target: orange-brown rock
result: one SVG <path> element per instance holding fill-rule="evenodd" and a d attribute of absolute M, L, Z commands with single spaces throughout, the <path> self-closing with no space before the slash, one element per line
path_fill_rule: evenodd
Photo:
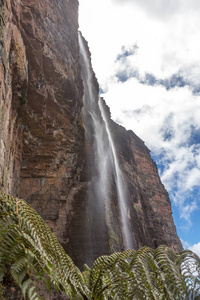
<path fill-rule="evenodd" d="M 182 245 L 177 235 L 175 226 L 173 221 L 170 198 L 167 192 L 159 177 L 157 166 L 150 156 L 150 152 L 142 140 L 131 131 L 127 131 L 122 127 L 110 120 L 110 126 L 112 129 L 112 133 L 116 144 L 121 167 L 123 172 L 127 188 L 128 199 L 127 204 L 127 217 L 131 226 L 132 235 L 134 239 L 134 244 L 137 249 L 146 245 L 155 248 L 163 244 L 169 245 L 176 251 L 182 250 Z"/>
<path fill-rule="evenodd" d="M 0 191 L 22 197 L 30 203 L 44 219 L 56 235 L 68 254 L 81 266 L 84 262 L 86 256 L 90 256 L 90 247 L 94 247 L 96 256 L 107 253 L 112 250 L 122 250 L 123 246 L 120 238 L 120 223 L 117 216 L 116 193 L 113 189 L 111 210 L 114 234 L 119 236 L 118 240 L 111 250 L 109 245 L 112 238 L 107 224 L 105 224 L 105 242 L 104 253 L 99 249 L 98 228 L 94 223 L 93 231 L 97 241 L 91 245 L 88 240 L 86 228 L 87 218 L 87 191 L 91 178 L 93 161 L 86 162 L 86 149 L 89 146 L 84 144 L 84 126 L 82 122 L 81 113 L 83 93 L 83 85 L 80 72 L 78 34 L 78 0 L 5 0 L 0 3 L 0 104 Z M 150 156 L 149 151 L 144 144 L 133 132 L 128 131 L 111 120 L 109 122 L 118 153 L 120 163 L 127 185 L 128 199 L 126 211 L 136 249 L 144 245 L 155 247 L 162 243 L 167 244 L 178 250 L 182 249 L 172 218 L 170 201 L 167 193 L 159 178 L 157 168 Z M 98 96 L 98 84 L 94 75 L 94 87 Z M 91 157 L 94 149 L 90 148 Z"/>
<path fill-rule="evenodd" d="M 83 125 L 81 119 L 81 113 L 83 90 L 82 80 L 80 74 L 78 36 L 78 0 L 43 0 L 5 0 L 1 5 L 0 81 L 0 191 L 12 194 L 25 199 L 41 214 L 65 248 L 68 238 L 71 216 L 75 213 L 73 205 L 76 194 L 85 189 L 85 183 L 80 183 L 80 179 L 84 161 L 84 140 Z M 14 292 L 8 299 L 17 299 L 16 293 Z"/>

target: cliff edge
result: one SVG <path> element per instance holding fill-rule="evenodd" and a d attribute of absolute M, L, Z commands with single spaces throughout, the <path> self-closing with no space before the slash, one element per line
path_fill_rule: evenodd
<path fill-rule="evenodd" d="M 78 40 L 78 0 L 3 0 L 1 4 L 0 23 L 1 27 L 0 36 L 0 147 L 0 191 L 23 198 L 31 204 L 44 219 L 56 235 L 66 251 L 80 267 L 85 262 L 83 253 L 88 256 L 89 243 L 87 239 L 86 224 L 87 194 L 88 186 L 91 182 L 92 162 L 87 160 L 86 150 L 88 146 L 85 142 L 85 129 L 81 113 L 84 90 L 81 75 L 80 56 Z M 111 120 L 108 108 L 102 99 L 107 116 L 113 139 L 115 143 L 120 166 L 127 186 L 128 200 L 126 208 L 126 215 L 136 249 L 144 245 L 155 247 L 163 243 L 173 247 L 177 251 L 182 249 L 173 221 L 169 197 L 159 177 L 157 168 L 150 156 L 150 152 L 141 140 L 132 132 L 125 129 Z M 121 239 L 116 240 L 116 234 L 120 233 L 120 223 L 117 216 L 118 207 L 116 206 L 115 191 L 111 189 L 111 207 L 112 217 L 110 223 L 105 225 L 104 244 L 103 251 L 93 244 L 96 248 L 95 257 L 112 251 L 123 250 L 124 245 Z M 96 97 L 95 101 L 99 101 L 98 96 L 99 90 L 97 81 L 93 72 L 94 88 L 96 92 Z M 115 230 L 114 235 L 109 230 L 110 224 Z M 99 232 L 95 232 L 97 241 Z M 110 239 L 114 246 L 110 248 Z M 93 149 L 89 148 L 91 154 Z"/>

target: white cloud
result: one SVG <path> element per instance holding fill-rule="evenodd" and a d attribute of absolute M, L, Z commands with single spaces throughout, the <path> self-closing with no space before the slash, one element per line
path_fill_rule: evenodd
<path fill-rule="evenodd" d="M 189 247 L 189 249 L 195 253 L 200 257 L 200 242 L 196 244 L 194 244 L 194 245 Z"/>
<path fill-rule="evenodd" d="M 139 48 L 137 56 L 129 59 L 130 66 L 140 70 L 141 77 L 148 73 L 153 74 L 157 77 L 164 78 L 168 77 L 179 72 L 192 83 L 199 84 L 200 79 L 199 70 L 200 37 L 200 33 L 197 29 L 200 25 L 200 10 L 197 9 L 200 5 L 198 1 L 187 1 L 183 0 L 171 1 L 152 0 L 123 1 L 118 1 L 121 5 L 116 5 L 117 1 L 105 0 L 84 0 L 80 2 L 80 27 L 89 43 L 92 52 L 93 66 L 101 85 L 105 85 L 108 79 L 113 73 L 114 62 L 117 56 L 120 52 L 122 46 L 129 46 L 136 43 Z M 173 18 L 162 18 L 167 15 L 168 11 L 170 16 L 173 10 Z M 156 18 L 152 13 L 158 11 L 160 18 Z M 150 16 L 146 12 L 150 10 Z M 127 5 L 123 4 L 127 1 Z"/>
<path fill-rule="evenodd" d="M 183 76 L 184 80 L 188 80 L 186 81 L 193 87 L 194 91 L 195 89 L 199 91 L 197 92 L 200 92 L 200 62 L 196 62 L 198 61 L 194 62 L 193 64 L 193 62 L 189 65 L 184 65 L 180 70 L 180 74 Z"/>
<path fill-rule="evenodd" d="M 184 249 L 188 249 L 192 251 L 198 255 L 200 258 L 200 242 L 196 243 L 198 244 L 191 245 L 186 241 L 181 240 L 182 244 Z"/>
<path fill-rule="evenodd" d="M 192 202 L 184 206 L 182 206 L 181 214 L 181 218 L 186 219 L 184 220 L 188 221 L 186 229 L 188 229 L 188 225 L 190 225 L 191 221 L 190 217 L 193 212 L 197 209 L 197 205 L 195 201 L 192 201 Z"/>
<path fill-rule="evenodd" d="M 195 167 L 191 169 L 187 177 L 185 189 L 188 190 L 190 190 L 192 187 L 197 186 L 199 185 L 200 181 L 200 169 L 198 169 Z"/>
<path fill-rule="evenodd" d="M 112 3 L 117 3 L 121 5 L 125 5 L 129 4 L 134 6 L 134 8 L 137 6 L 141 8 L 143 10 L 145 10 L 148 15 L 154 17 L 161 19 L 165 21 L 168 19 L 172 18 L 178 14 L 176 13 L 185 12 L 191 12 L 191 11 L 195 12 L 199 10 L 200 6 L 200 4 L 198 0 L 190 0 L 190 3 L 186 0 L 175 0 L 177 1 L 169 0 L 111 0 L 114 2 Z"/>

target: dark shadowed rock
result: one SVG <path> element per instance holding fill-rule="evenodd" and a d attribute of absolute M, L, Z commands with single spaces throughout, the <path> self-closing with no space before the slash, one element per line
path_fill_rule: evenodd
<path fill-rule="evenodd" d="M 85 261 L 85 257 L 90 256 L 91 246 L 96 256 L 116 251 L 123 250 L 120 223 L 116 198 L 116 186 L 110 183 L 111 204 L 110 213 L 112 223 L 103 225 L 105 229 L 100 241 L 98 234 L 98 228 L 95 217 L 91 225 L 96 241 L 91 245 L 87 235 L 88 221 L 86 216 L 87 206 L 87 190 L 94 172 L 92 159 L 93 151 L 91 145 L 85 145 L 84 126 L 81 115 L 81 109 L 83 105 L 83 85 L 80 72 L 78 34 L 78 0 L 6 0 L 1 2 L 0 62 L 0 191 L 12 194 L 23 198 L 31 204 L 44 219 L 58 238 L 67 253 L 72 257 L 80 268 Z M 150 153 L 143 141 L 132 132 L 125 129 L 111 120 L 109 109 L 104 102 L 113 139 L 115 143 L 121 169 L 126 183 L 127 197 L 126 214 L 134 242 L 135 249 L 147 245 L 154 248 L 161 244 L 166 244 L 178 251 L 182 249 L 173 221 L 170 202 L 168 194 L 160 180 L 156 165 L 151 158 Z M 98 101 L 99 85 L 93 72 L 93 81 Z M 90 160 L 86 160 L 86 148 L 90 156 Z M 10 288 L 11 293 L 8 299 L 15 299 Z M 56 296 L 52 299 L 64 299 Z"/>

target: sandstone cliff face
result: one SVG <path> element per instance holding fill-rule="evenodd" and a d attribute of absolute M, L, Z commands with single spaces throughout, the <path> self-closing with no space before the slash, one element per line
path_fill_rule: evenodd
<path fill-rule="evenodd" d="M 76 194 L 82 188 L 82 184 L 77 185 L 80 181 L 80 174 L 82 169 L 84 152 L 83 145 L 83 125 L 81 119 L 81 112 L 83 91 L 82 80 L 80 76 L 78 34 L 78 1 L 54 0 L 37 1 L 23 0 L 8 0 L 2 3 L 1 12 L 2 16 L 1 45 L 1 117 L 0 121 L 1 131 L 0 157 L 1 191 L 25 198 L 39 212 L 63 243 L 68 239 L 64 236 L 70 221 L 70 215 L 74 213 L 71 206 Z"/>
<path fill-rule="evenodd" d="M 104 110 L 106 113 L 106 117 L 115 146 L 120 166 L 124 179 L 124 189 L 126 189 L 126 217 L 133 241 L 133 247 L 136 249 L 146 245 L 155 248 L 162 244 L 170 245 L 174 250 L 178 251 L 182 250 L 182 245 L 177 235 L 175 226 L 173 221 L 170 200 L 168 194 L 160 180 L 157 167 L 155 163 L 151 158 L 149 149 L 145 146 L 144 142 L 131 131 L 126 130 L 121 126 L 112 121 L 110 117 L 110 111 L 104 100 L 99 98 L 99 87 L 94 73 L 90 64 L 89 68 L 92 76 L 91 80 L 94 100 L 95 104 L 94 108 L 97 112 L 97 118 L 100 118 L 102 123 L 104 122 L 102 118 L 98 103 L 99 102 L 103 103 Z M 97 210 L 93 202 L 97 201 L 97 191 L 92 194 L 92 198 L 94 194 L 96 198 L 89 200 L 90 195 L 88 195 L 83 204 L 76 207 L 76 213 L 72 219 L 73 224 L 71 232 L 80 241 L 83 249 L 87 249 L 86 253 L 85 261 L 89 263 L 99 256 L 114 251 L 122 251 L 124 248 L 122 223 L 122 219 L 119 210 L 119 203 L 117 197 L 117 189 L 115 179 L 111 176 L 106 179 L 109 181 L 109 204 L 104 203 L 105 208 L 105 212 L 101 219 Z M 88 107 L 89 112 L 86 116 L 86 135 L 90 131 L 91 135 L 88 141 L 86 138 L 87 160 L 86 169 L 88 173 L 87 181 L 90 188 L 97 172 L 95 162 L 96 159 L 94 145 L 95 132 L 90 115 L 90 111 L 91 107 Z M 87 228 L 93 228 L 94 235 L 91 234 L 92 243 L 89 242 L 86 233 Z M 86 71 L 81 59 L 82 76 L 86 78 Z M 91 55 L 86 41 L 84 42 L 89 59 Z M 91 243 L 93 250 L 92 254 L 90 251 Z M 87 260 L 87 255 L 93 259 Z M 97 227 L 103 227 L 102 231 Z M 104 132 L 105 141 L 107 138 Z M 84 92 L 88 93 L 87 88 Z M 90 214 L 87 212 L 89 207 Z M 87 110 L 88 104 L 85 104 Z M 86 82 L 86 86 L 90 83 Z M 103 130 L 99 127 L 99 131 Z M 78 228 L 75 227 L 78 223 Z M 99 244 L 103 244 L 103 247 Z"/>
<path fill-rule="evenodd" d="M 80 71 L 78 37 L 78 0 L 5 0 L 1 1 L 0 64 L 0 191 L 13 194 L 26 200 L 36 209 L 57 236 L 67 252 L 80 267 L 85 261 L 85 257 L 90 254 L 86 230 L 87 190 L 91 180 L 93 162 L 86 160 L 86 148 L 90 145 L 85 145 L 84 134 L 84 126 L 82 122 L 81 112 L 83 95 L 83 85 Z M 128 200 L 126 210 L 126 214 L 134 241 L 135 248 L 145 245 L 156 247 L 160 244 L 164 243 L 178 250 L 183 249 L 177 236 L 171 213 L 171 207 L 168 195 L 159 178 L 156 165 L 151 158 L 149 151 L 141 140 L 132 132 L 126 130 L 109 119 L 109 109 L 106 108 L 112 135 L 115 142 L 120 163 L 127 186 Z M 94 226 L 95 230 L 96 241 L 92 246 L 95 250 L 95 256 L 106 254 L 110 251 L 123 249 L 114 190 L 111 190 L 111 198 L 112 226 L 115 230 L 113 239 L 108 223 L 105 225 L 104 244 L 104 250 L 100 250 L 98 242 L 98 228 Z M 98 84 L 93 73 L 94 88 L 98 96 Z M 110 248 L 110 240 L 115 240 L 113 248 Z M 93 151 L 90 147 L 91 159 Z M 115 236 L 119 236 L 117 242 Z"/>
<path fill-rule="evenodd" d="M 123 172 L 127 188 L 128 199 L 127 206 L 127 218 L 128 218 L 134 240 L 134 245 L 137 249 L 146 245 L 155 248 L 162 244 L 170 245 L 175 251 L 179 251 L 183 248 L 177 235 L 176 230 L 173 220 L 169 196 L 160 179 L 157 167 L 155 163 L 151 158 L 149 149 L 145 145 L 143 141 L 131 131 L 127 131 L 121 126 L 110 120 L 110 126 L 117 149 L 118 155 Z M 107 106 L 107 114 L 110 115 L 109 109 Z"/>
<path fill-rule="evenodd" d="M 0 79 L 1 83 L 0 90 L 0 95 L 1 99 L 0 106 L 0 182 L 0 190 L 11 193 L 16 189 L 15 186 L 19 185 L 21 156 L 22 152 L 22 146 L 21 142 L 22 136 L 22 128 L 18 120 L 19 113 L 25 98 L 28 79 L 28 74 L 25 45 L 21 37 L 20 29 L 17 24 L 17 16 L 13 13 L 11 1 L 1 3 L 1 29 L 0 36 L 1 34 L 0 55 L 1 60 L 0 63 Z M 17 180 L 13 180 L 14 177 Z"/>
<path fill-rule="evenodd" d="M 71 206 L 76 194 L 83 187 L 79 182 L 83 163 L 81 158 L 83 141 L 83 126 L 81 122 L 81 113 L 83 89 L 80 75 L 79 56 L 78 37 L 77 33 L 78 27 L 78 1 L 47 1 L 24 1 L 21 10 L 21 30 L 23 39 L 26 45 L 26 49 L 29 69 L 29 81 L 27 93 L 27 101 L 21 112 L 20 117 L 24 125 L 20 188 L 19 195 L 29 202 L 47 222 L 64 246 L 67 240 L 66 232 L 69 227 L 71 215 L 75 212 Z"/>

